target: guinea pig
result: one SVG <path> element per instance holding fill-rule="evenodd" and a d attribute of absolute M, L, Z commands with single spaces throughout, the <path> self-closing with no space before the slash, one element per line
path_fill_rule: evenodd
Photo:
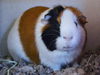
<path fill-rule="evenodd" d="M 36 64 L 40 64 L 40 63 L 54 70 L 58 70 L 62 69 L 63 65 L 67 65 L 73 62 L 78 62 L 75 60 L 77 60 L 81 53 L 85 42 L 86 33 L 84 25 L 87 23 L 86 18 L 77 8 L 72 7 L 68 6 L 69 7 L 60 6 L 61 5 L 52 8 L 42 7 L 43 6 L 35 7 L 31 8 L 27 10 L 18 18 L 13 26 L 10 31 L 8 35 L 7 43 L 9 51 L 9 52 L 14 59 L 15 61 L 19 61 L 19 59 L 22 59 L 28 62 L 35 62 Z"/>

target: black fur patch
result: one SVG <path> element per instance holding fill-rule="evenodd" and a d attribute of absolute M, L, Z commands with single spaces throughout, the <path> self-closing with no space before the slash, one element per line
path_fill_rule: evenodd
<path fill-rule="evenodd" d="M 62 6 L 58 6 L 54 8 L 47 13 L 49 14 L 46 14 L 44 18 L 47 16 L 51 16 L 50 17 L 48 20 L 48 24 L 46 25 L 51 25 L 45 30 L 44 31 L 42 34 L 42 37 L 43 41 L 48 49 L 51 51 L 55 50 L 56 48 L 56 38 L 60 36 L 60 25 L 57 20 L 57 18 L 64 9 Z"/>

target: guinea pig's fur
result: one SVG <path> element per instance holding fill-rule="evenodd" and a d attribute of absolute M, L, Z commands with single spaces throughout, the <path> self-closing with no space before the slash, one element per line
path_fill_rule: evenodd
<path fill-rule="evenodd" d="M 19 59 L 22 59 L 28 62 L 34 62 L 37 64 L 41 63 L 42 64 L 51 68 L 54 70 L 60 70 L 62 67 L 62 65 L 67 65 L 75 61 L 79 56 L 81 52 L 84 45 L 85 39 L 86 34 L 85 33 L 84 26 L 87 21 L 86 22 L 86 17 L 77 9 L 73 7 L 69 7 L 57 6 L 53 8 L 42 7 L 40 6 L 38 7 L 31 8 L 23 13 L 16 21 L 14 25 L 8 35 L 8 39 L 7 42 L 9 51 L 14 60 L 19 61 Z"/>

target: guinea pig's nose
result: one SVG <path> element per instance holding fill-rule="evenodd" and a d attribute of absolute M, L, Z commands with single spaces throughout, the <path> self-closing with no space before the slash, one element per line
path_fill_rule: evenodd
<path fill-rule="evenodd" d="M 73 36 L 68 37 L 64 36 L 62 37 L 66 40 L 72 40 L 73 38 Z"/>

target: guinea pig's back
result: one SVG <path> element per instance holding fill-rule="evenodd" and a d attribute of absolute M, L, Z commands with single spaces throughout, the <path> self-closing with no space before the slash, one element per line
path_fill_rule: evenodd
<path fill-rule="evenodd" d="M 43 7 L 36 7 L 32 8 L 24 12 L 16 21 L 14 25 L 10 31 L 8 35 L 7 43 L 8 45 L 8 49 L 11 55 L 15 60 L 19 61 L 20 58 L 25 60 L 28 61 L 32 60 L 33 61 L 36 63 L 37 63 L 41 62 L 39 60 L 39 56 L 38 54 L 36 45 L 35 40 L 35 27 L 37 20 L 41 13 L 48 9 L 49 8 Z"/>

